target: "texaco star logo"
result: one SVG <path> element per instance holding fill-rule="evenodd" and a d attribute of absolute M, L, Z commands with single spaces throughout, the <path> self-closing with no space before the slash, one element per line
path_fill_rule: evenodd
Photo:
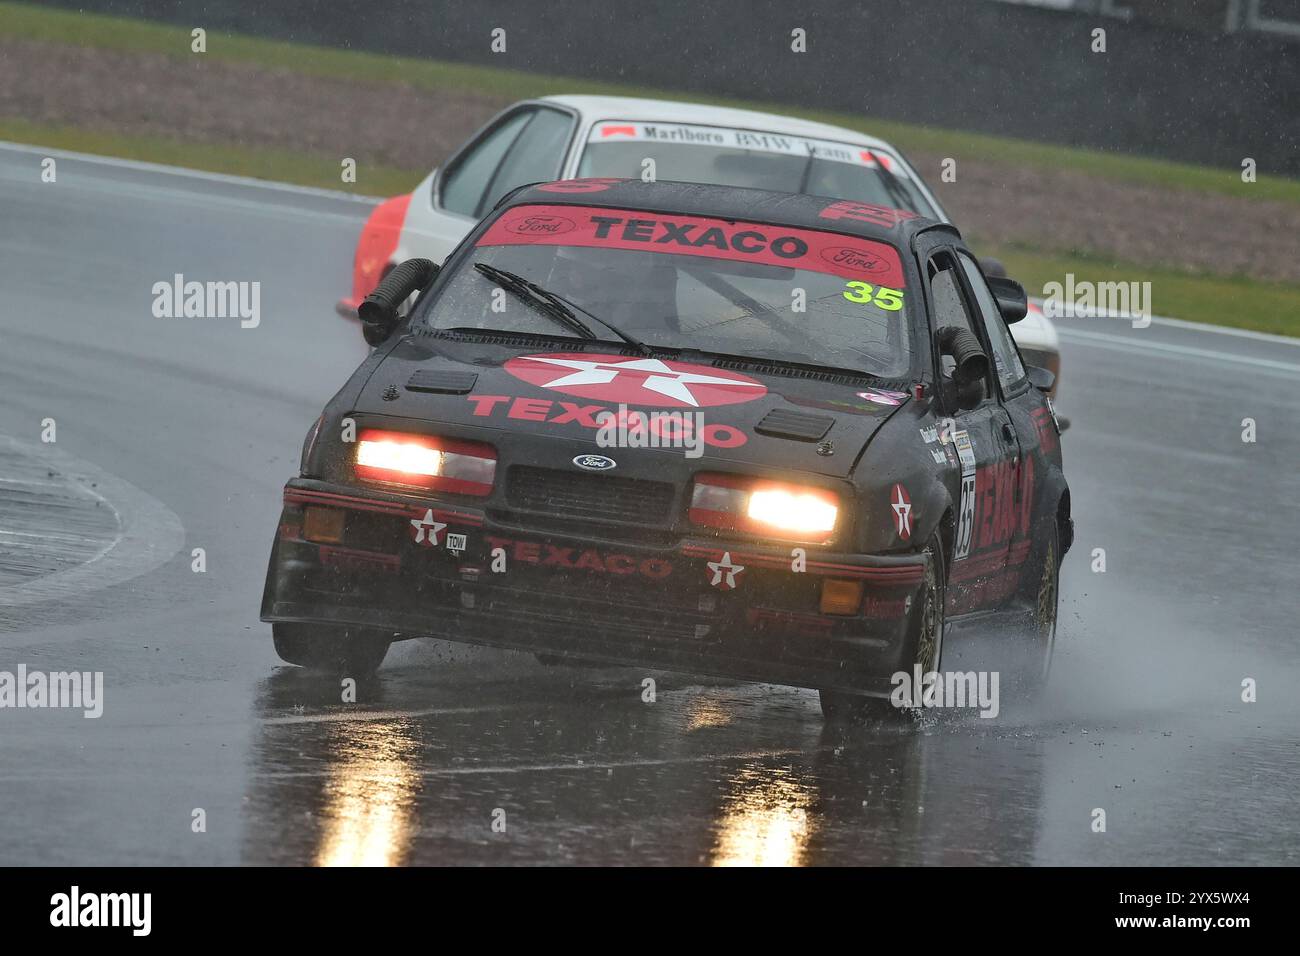
<path fill-rule="evenodd" d="M 896 482 L 891 491 L 891 506 L 895 516 L 897 533 L 900 539 L 905 541 L 911 538 L 911 514 L 912 506 L 908 495 L 904 487 Z"/>
<path fill-rule="evenodd" d="M 653 358 L 638 358 L 608 354 L 582 354 L 562 353 L 522 356 L 509 360 L 504 367 L 511 374 L 531 384 L 577 396 L 624 404 L 669 407 L 704 407 L 748 402 L 763 397 L 767 390 L 762 383 L 740 373 L 730 372 L 722 374 L 707 366 Z"/>
<path fill-rule="evenodd" d="M 707 566 L 712 573 L 711 586 L 734 590 L 737 586 L 737 576 L 745 570 L 745 566 L 733 563 L 729 552 L 725 552 L 719 562 L 707 562 Z"/>
<path fill-rule="evenodd" d="M 432 509 L 428 509 L 422 518 L 411 519 L 412 533 L 415 542 L 426 547 L 435 547 L 438 542 L 438 534 L 448 526 L 434 520 Z"/>

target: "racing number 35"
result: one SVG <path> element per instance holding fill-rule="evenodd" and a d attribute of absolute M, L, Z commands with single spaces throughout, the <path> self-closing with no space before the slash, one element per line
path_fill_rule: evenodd
<path fill-rule="evenodd" d="M 855 303 L 874 304 L 883 310 L 896 311 L 901 309 L 903 292 L 899 290 L 882 287 L 874 287 L 870 284 L 859 281 L 849 281 L 843 294 L 846 299 Z"/>

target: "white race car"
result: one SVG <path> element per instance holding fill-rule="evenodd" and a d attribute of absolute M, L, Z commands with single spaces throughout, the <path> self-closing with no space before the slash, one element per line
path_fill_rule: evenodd
<path fill-rule="evenodd" d="M 552 96 L 517 103 L 500 112 L 409 194 L 391 198 L 377 206 L 362 230 L 354 260 L 352 295 L 338 303 L 338 312 L 354 318 L 359 305 L 391 267 L 413 256 L 442 262 L 474 225 L 508 192 L 527 183 L 560 179 L 573 181 L 574 192 L 583 190 L 582 179 L 641 178 L 750 187 L 825 196 L 892 208 L 947 222 L 951 220 L 914 168 L 889 143 L 848 129 L 775 114 L 658 100 L 591 96 Z M 1059 380 L 1059 348 L 1056 330 L 1039 309 L 1032 307 L 1028 315 L 1010 328 L 1028 364 L 1049 368 Z M 997 275 L 1001 270 L 986 260 L 986 271 Z"/>

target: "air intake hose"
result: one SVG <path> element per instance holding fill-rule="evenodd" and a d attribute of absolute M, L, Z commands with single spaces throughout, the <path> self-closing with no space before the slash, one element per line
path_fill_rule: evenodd
<path fill-rule="evenodd" d="M 940 352 L 952 356 L 955 364 L 953 380 L 960 384 L 983 380 L 987 376 L 989 368 L 989 359 L 977 337 L 970 330 L 957 327 L 949 327 L 942 330 L 939 337 Z"/>
<path fill-rule="evenodd" d="M 413 258 L 405 261 L 393 268 L 359 306 L 358 314 L 362 322 L 369 326 L 389 326 L 395 320 L 398 308 L 411 294 L 425 288 L 440 269 L 433 261 L 423 258 Z"/>

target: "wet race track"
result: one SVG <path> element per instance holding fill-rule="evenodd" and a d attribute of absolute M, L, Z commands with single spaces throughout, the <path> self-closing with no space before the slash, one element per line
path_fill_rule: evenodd
<path fill-rule="evenodd" d="M 366 351 L 357 327 L 333 314 L 368 204 L 341 198 L 60 158 L 57 184 L 41 183 L 39 151 L 0 148 L 0 550 L 11 556 L 0 582 L 0 669 L 104 671 L 103 717 L 66 710 L 0 710 L 0 864 L 368 863 L 1226 864 L 1295 862 L 1300 789 L 1296 553 L 1300 530 L 1299 345 L 1158 323 L 1140 331 L 1110 319 L 1062 321 L 1064 447 L 1078 536 L 1064 566 L 1058 655 L 1046 699 L 1031 709 L 1006 705 L 997 719 L 946 715 L 912 725 L 824 728 L 814 692 L 658 675 L 657 700 L 642 702 L 642 672 L 540 666 L 531 656 L 422 642 L 396 644 L 378 678 L 343 705 L 337 682 L 279 664 L 257 610 L 283 482 L 296 469 L 303 433 Z M 152 286 L 179 273 L 188 279 L 261 281 L 261 321 L 154 318 Z M 1258 703 L 1241 702 L 1242 679 L 1258 680 Z M 1093 808 L 1106 809 L 1107 833 L 1092 833 Z M 1242 443 L 1244 417 L 1256 420 L 1259 441 Z M 55 419 L 57 442 L 41 442 L 42 420 Z M 1095 548 L 1105 549 L 1106 573 L 1090 569 Z M 194 548 L 205 549 L 206 572 L 192 571 Z M 195 809 L 203 809 L 207 832 L 192 832 Z"/>

